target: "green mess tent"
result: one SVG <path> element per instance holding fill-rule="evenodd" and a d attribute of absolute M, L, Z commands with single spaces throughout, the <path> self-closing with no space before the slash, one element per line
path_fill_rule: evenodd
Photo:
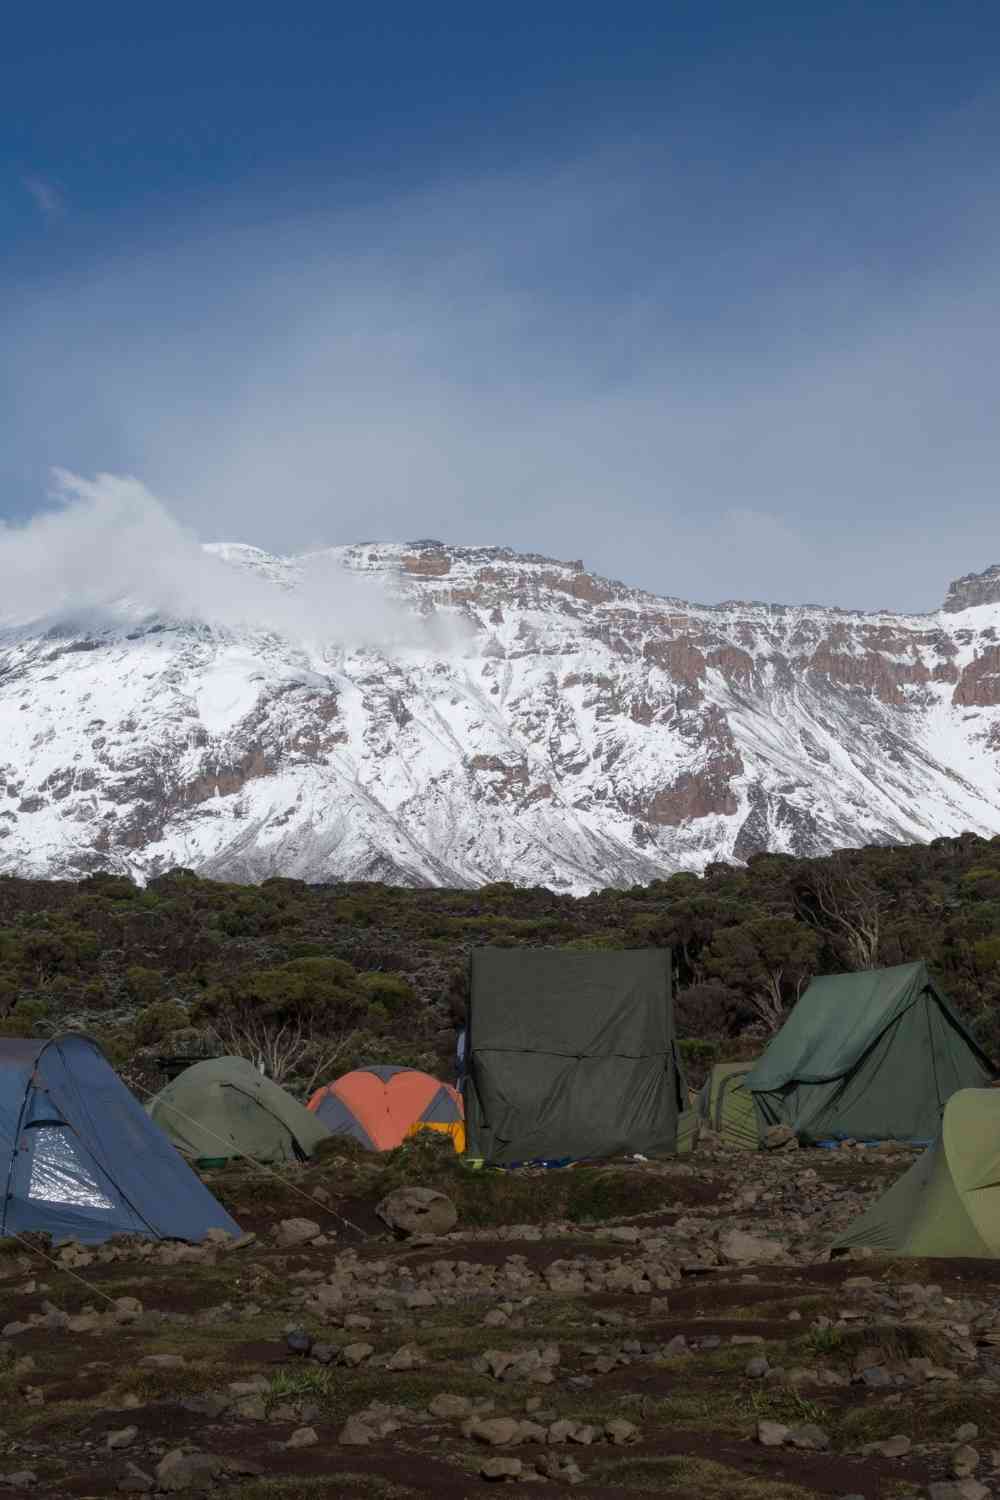
<path fill-rule="evenodd" d="M 812 982 L 743 1084 L 752 1094 L 761 1131 L 774 1124 L 789 1124 L 804 1144 L 841 1139 L 930 1141 L 938 1136 L 944 1103 L 960 1089 L 983 1086 L 994 1074 L 988 1058 L 933 981 L 923 961 L 889 968 L 821 977 Z"/>
<path fill-rule="evenodd" d="M 323 1123 L 277 1084 L 265 1077 L 245 1059 L 229 1056 L 194 1063 L 165 1087 L 148 1105 L 149 1114 L 183 1154 L 201 1161 L 243 1156 L 265 1163 L 279 1163 L 307 1159 L 331 1133 Z"/>
<path fill-rule="evenodd" d="M 864 1246 L 885 1254 L 924 1257 L 994 1258 L 1000 1256 L 1000 1089 L 962 1089 L 951 1096 L 945 1107 L 941 1132 L 936 1142 L 919 1157 L 912 1167 L 841 1236 L 831 1248 L 835 1254 Z"/>
<path fill-rule="evenodd" d="M 674 1033 L 670 953 L 664 950 L 600 951 L 485 948 L 472 951 L 465 1100 L 468 1154 L 495 1163 L 574 1160 L 629 1154 L 654 1155 L 678 1149 L 679 1123 L 682 1147 L 691 1145 L 691 1116 Z"/>
<path fill-rule="evenodd" d="M 715 1064 L 698 1096 L 698 1113 L 701 1120 L 727 1143 L 736 1147 L 753 1150 L 759 1146 L 759 1129 L 753 1096 L 745 1085 L 746 1077 L 756 1065 L 756 1060 Z"/>

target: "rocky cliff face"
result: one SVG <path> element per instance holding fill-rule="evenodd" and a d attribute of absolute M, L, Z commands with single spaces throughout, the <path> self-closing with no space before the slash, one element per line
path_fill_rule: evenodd
<path fill-rule="evenodd" d="M 240 881 L 285 874 L 308 878 L 467 884 L 503 878 L 579 891 L 773 849 L 806 855 L 869 842 L 918 841 L 961 831 L 1000 832 L 1000 567 L 953 584 L 945 609 L 922 617 L 744 603 L 705 607 L 650 595 L 587 572 L 582 563 L 425 541 L 406 546 L 360 545 L 325 553 L 333 588 L 341 567 L 369 577 L 412 622 L 392 648 L 352 647 L 159 619 L 38 635 L 9 633 L 0 646 L 0 870 L 70 876 L 105 867 L 144 877 L 178 863 Z M 303 563 L 236 546 L 213 549 L 234 569 L 248 569 L 291 592 L 299 587 Z"/>

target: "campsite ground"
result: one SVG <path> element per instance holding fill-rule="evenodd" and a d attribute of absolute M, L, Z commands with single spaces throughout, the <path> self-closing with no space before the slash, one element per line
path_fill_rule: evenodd
<path fill-rule="evenodd" d="M 383 1161 L 339 1151 L 284 1179 L 241 1167 L 211 1174 L 211 1185 L 255 1238 L 239 1246 L 190 1251 L 136 1245 L 63 1256 L 59 1270 L 16 1241 L 0 1244 L 0 1487 L 0 1494 L 86 1497 L 146 1488 L 204 1490 L 240 1500 L 311 1500 L 311 1496 L 476 1497 L 506 1482 L 597 1499 L 657 1492 L 682 1500 L 712 1495 L 758 1500 L 854 1495 L 899 1500 L 946 1478 L 962 1436 L 979 1455 L 975 1477 L 989 1487 L 1000 1475 L 1000 1305 L 1000 1269 L 992 1262 L 829 1260 L 824 1251 L 835 1232 L 909 1163 L 906 1153 L 854 1150 L 741 1155 L 706 1142 L 685 1160 L 518 1174 L 469 1173 L 437 1147 L 404 1150 Z M 373 1210 L 385 1192 L 410 1182 L 440 1187 L 459 1208 L 458 1230 L 434 1241 L 392 1240 Z M 297 1328 L 313 1337 L 321 1359 L 292 1351 L 285 1336 Z M 293 1218 L 313 1221 L 301 1244 L 281 1224 Z"/>

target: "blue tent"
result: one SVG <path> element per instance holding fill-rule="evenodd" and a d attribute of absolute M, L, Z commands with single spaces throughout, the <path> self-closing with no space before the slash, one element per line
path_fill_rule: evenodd
<path fill-rule="evenodd" d="M 122 1233 L 199 1241 L 214 1227 L 238 1236 L 239 1228 L 189 1167 L 115 1073 L 96 1043 L 83 1035 L 69 1035 L 47 1041 L 0 1038 L 0 1235 L 33 1231 L 50 1233 L 55 1241 L 71 1239 L 94 1243 Z"/>

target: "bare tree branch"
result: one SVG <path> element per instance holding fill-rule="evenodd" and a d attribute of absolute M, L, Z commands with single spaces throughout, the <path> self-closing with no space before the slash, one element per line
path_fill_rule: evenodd
<path fill-rule="evenodd" d="M 348 1049 L 355 1033 L 346 1030 L 334 1036 L 318 1033 L 314 1027 L 303 1025 L 302 1020 L 286 1021 L 279 1025 L 252 1014 L 243 1013 L 219 1017 L 212 1029 L 219 1042 L 228 1053 L 244 1058 L 275 1082 L 281 1085 L 295 1074 L 308 1072 L 305 1092 L 310 1094 L 322 1075 L 329 1074 Z"/>

